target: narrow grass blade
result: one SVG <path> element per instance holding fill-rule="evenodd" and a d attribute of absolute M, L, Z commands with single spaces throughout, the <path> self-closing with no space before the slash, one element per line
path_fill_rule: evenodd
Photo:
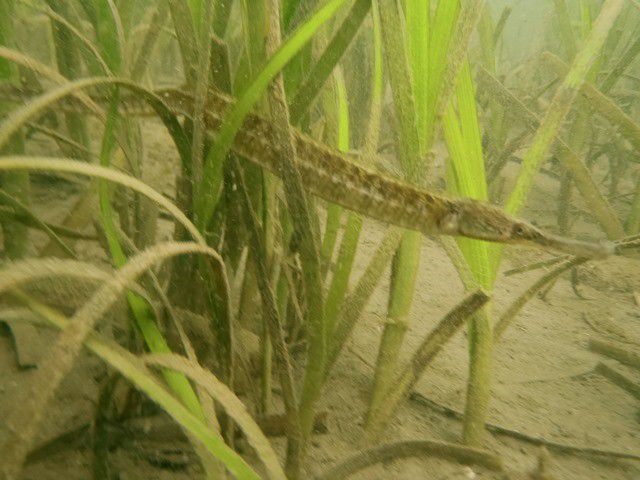
<path fill-rule="evenodd" d="M 638 175 L 636 179 L 636 183 L 635 190 L 630 210 L 627 218 L 626 225 L 626 232 L 630 235 L 634 235 L 640 232 L 640 175 Z"/>
<path fill-rule="evenodd" d="M 500 458 L 484 450 L 462 446 L 458 444 L 427 440 L 416 440 L 414 441 L 403 441 L 382 445 L 357 452 L 320 475 L 315 480 L 344 480 L 366 468 L 379 463 L 386 463 L 403 458 L 420 457 L 434 457 L 446 459 L 460 463 L 471 464 L 477 464 L 494 471 L 501 471 L 503 467 Z"/>
<path fill-rule="evenodd" d="M 501 15 L 496 23 L 494 31 L 494 44 L 497 45 L 501 38 L 505 27 L 508 20 L 511 15 L 512 11 L 512 7 L 506 6 L 502 11 Z"/>
<path fill-rule="evenodd" d="M 373 46 L 373 65 L 370 112 L 368 125 L 364 143 L 363 156 L 366 165 L 370 165 L 377 152 L 381 124 L 382 102 L 384 83 L 383 54 L 382 39 L 379 9 L 377 0 L 372 0 Z"/>
<path fill-rule="evenodd" d="M 436 126 L 436 119 L 444 88 L 444 79 L 447 66 L 447 55 L 449 51 L 460 9 L 460 0 L 443 1 L 439 0 L 432 15 L 430 30 L 429 45 L 430 54 L 429 59 L 428 94 L 428 105 L 427 112 L 428 118 L 426 135 L 434 136 L 433 130 Z M 426 142 L 427 147 L 430 142 Z"/>
<path fill-rule="evenodd" d="M 145 364 L 173 370 L 188 377 L 198 384 L 222 406 L 230 417 L 235 421 L 245 434 L 248 442 L 254 449 L 267 470 L 269 479 L 286 479 L 277 457 L 270 443 L 259 427 L 251 417 L 245 406 L 231 390 L 213 375 L 210 371 L 206 370 L 196 363 L 178 355 L 172 354 L 157 354 L 144 356 L 143 360 Z"/>
<path fill-rule="evenodd" d="M 337 359 L 370 298 L 390 263 L 397 248 L 401 241 L 402 233 L 401 229 L 390 228 L 386 233 L 378 248 L 350 294 L 344 300 L 338 319 L 332 340 L 332 346 L 328 356 L 326 369 L 328 374 Z"/>
<path fill-rule="evenodd" d="M 348 284 L 357 248 L 363 221 L 362 217 L 354 212 L 349 212 L 343 234 L 331 281 L 325 302 L 325 319 L 328 337 L 332 335 L 340 308 L 347 292 Z M 350 115 L 345 82 L 341 70 L 337 70 L 335 74 L 338 100 L 338 149 L 346 153 L 350 147 Z"/>
<path fill-rule="evenodd" d="M 128 302 L 136 322 L 151 352 L 172 352 L 156 323 L 156 317 L 151 307 L 144 299 L 132 292 L 127 292 Z M 102 179 L 98 184 L 98 193 L 102 225 L 110 254 L 116 266 L 121 267 L 127 262 L 127 258 L 120 243 L 118 231 L 114 221 L 115 213 L 111 205 L 111 195 L 108 183 Z M 104 132 L 100 157 L 100 166 L 110 168 L 111 157 L 114 152 L 118 119 L 119 88 L 116 86 L 110 105 Z M 195 415 L 204 418 L 204 412 L 196 394 L 185 377 L 170 372 L 164 372 L 165 379 L 173 392 Z"/>
<path fill-rule="evenodd" d="M 131 78 L 137 81 L 143 77 L 147 70 L 150 60 L 154 57 L 155 47 L 160 34 L 162 31 L 168 16 L 168 6 L 167 2 L 160 2 L 157 6 L 149 22 L 149 26 L 142 42 L 136 54 L 135 59 L 130 62 L 132 66 L 130 70 Z"/>
<path fill-rule="evenodd" d="M 400 5 L 395 2 L 384 1 L 379 3 L 384 59 L 392 89 L 394 109 L 398 124 L 398 147 L 404 175 L 407 180 L 414 182 L 425 172 L 421 171 L 422 164 L 420 135 L 418 131 L 418 126 L 411 73 L 406 50 L 401 17 Z"/>
<path fill-rule="evenodd" d="M 565 261 L 541 277 L 514 301 L 510 305 L 501 316 L 496 323 L 493 333 L 495 342 L 500 340 L 504 332 L 513 321 L 524 305 L 546 286 L 556 279 L 561 274 L 585 262 L 587 260 L 577 257 Z"/>
<path fill-rule="evenodd" d="M 16 409 L 7 417 L 7 424 L 10 434 L 6 440 L 2 452 L 4 460 L 2 464 L 9 479 L 20 469 L 39 423 L 46 411 L 46 406 L 71 367 L 84 342 L 96 323 L 110 306 L 126 289 L 130 283 L 156 263 L 178 255 L 191 254 L 205 255 L 213 258 L 218 263 L 220 268 L 224 270 L 224 263 L 216 251 L 208 247 L 194 243 L 169 243 L 155 246 L 134 257 L 94 294 L 75 314 L 70 324 L 56 340 L 48 351 L 40 369 L 21 393 Z"/>
<path fill-rule="evenodd" d="M 29 56 L 15 50 L 0 46 L 0 58 L 7 60 L 28 69 L 33 72 L 43 76 L 56 84 L 61 85 L 70 81 L 57 72 L 41 62 Z M 95 113 L 100 117 L 102 116 L 102 109 L 85 94 L 76 91 L 75 95 L 89 110 Z"/>
<path fill-rule="evenodd" d="M 64 2 L 58 2 L 54 0 L 48 0 L 49 8 L 45 10 L 52 20 L 52 32 L 57 64 L 59 71 L 68 78 L 78 77 L 82 69 L 82 60 L 80 54 L 83 45 L 90 51 L 89 55 L 101 59 L 100 54 L 95 46 L 88 41 L 76 28 L 61 15 L 57 13 L 54 9 L 63 14 L 67 13 L 68 7 Z M 87 126 L 79 114 L 72 112 L 65 114 L 65 122 L 70 136 L 85 148 L 89 146 L 89 138 Z M 102 61 L 102 73 L 108 75 L 109 69 Z M 90 158 L 81 150 L 76 150 L 82 153 L 84 159 Z"/>
<path fill-rule="evenodd" d="M 53 29 L 62 29 L 66 30 L 68 36 L 72 36 L 91 53 L 95 60 L 101 68 L 103 74 L 108 76 L 113 74 L 113 73 L 103 58 L 101 53 L 96 45 L 92 41 L 88 39 L 84 33 L 79 30 L 65 18 L 50 7 L 42 10 L 50 19 L 58 25 Z M 63 61 L 69 62 L 69 53 L 67 50 L 69 47 L 69 38 L 65 41 L 61 41 L 55 48 L 64 50 L 57 55 L 67 58 Z M 66 71 L 62 69 L 62 74 L 70 78 L 78 74 L 80 69 L 80 64 L 76 61 Z"/>
<path fill-rule="evenodd" d="M 407 364 L 401 369 L 387 395 L 386 400 L 382 405 L 380 409 L 370 414 L 373 418 L 371 426 L 368 430 L 370 435 L 377 437 L 387 425 L 403 398 L 407 397 L 428 366 L 446 344 L 463 325 L 465 321 L 471 317 L 489 301 L 490 297 L 485 293 L 479 290 L 470 294 L 444 316 L 437 325 L 422 341 Z"/>
<path fill-rule="evenodd" d="M 167 0 L 168 2 L 176 36 L 179 44 L 182 60 L 184 73 L 188 85 L 194 85 L 196 76 L 195 71 L 195 65 L 197 65 L 196 36 L 193 19 L 187 0 Z"/>
<path fill-rule="evenodd" d="M 2 244 L 5 257 L 12 259 L 22 258 L 27 255 L 30 243 L 29 231 L 26 226 L 11 219 L 5 219 L 0 225 L 3 235 Z M 0 183 L 7 193 L 22 205 L 29 207 L 30 199 L 30 177 L 28 172 L 17 172 L 6 172 L 0 176 Z M 17 41 L 13 18 L 17 15 L 17 2 L 10 0 L 0 1 L 0 45 L 15 45 Z M 5 59 L 0 59 L 0 81 L 7 85 L 19 86 L 23 82 L 19 68 Z M 20 154 L 25 153 L 26 141 L 23 129 L 19 129 L 7 139 L 6 145 L 0 147 L 2 153 Z M 5 116 L 7 105 L 2 105 L 0 109 L 0 116 Z"/>
<path fill-rule="evenodd" d="M 429 68 L 429 48 L 431 1 L 417 0 L 409 0 L 405 2 L 406 9 L 405 14 L 407 28 L 406 40 L 410 66 L 414 85 L 416 116 L 418 120 L 417 128 L 420 136 L 425 135 L 428 130 L 428 117 L 427 112 L 428 106 Z"/>
<path fill-rule="evenodd" d="M 47 157 L 11 156 L 0 156 L 0 171 L 21 170 L 44 171 L 54 171 L 74 173 L 91 177 L 104 179 L 132 189 L 144 195 L 164 208 L 191 234 L 193 239 L 205 246 L 206 242 L 195 226 L 180 209 L 158 192 L 139 180 L 115 170 L 68 159 L 56 159 Z"/>
<path fill-rule="evenodd" d="M 448 172 L 448 189 L 457 195 L 482 200 L 488 200 L 487 188 L 478 119 L 475 103 L 475 90 L 473 86 L 469 65 L 465 64 L 459 77 L 456 98 L 457 111 L 453 103 L 449 106 L 443 119 L 443 129 L 450 155 L 450 162 Z M 493 282 L 490 265 L 488 245 L 484 242 L 459 238 L 458 243 L 478 283 L 489 290 Z"/>
<path fill-rule="evenodd" d="M 125 45 L 125 38 L 124 31 L 118 10 L 112 0 L 95 0 L 94 4 L 95 10 L 95 21 L 94 26 L 96 34 L 97 42 L 102 52 L 102 56 L 112 72 L 121 72 L 122 60 L 122 51 Z"/>
<path fill-rule="evenodd" d="M 298 409 L 291 357 L 288 346 L 283 334 L 283 324 L 274 293 L 269 282 L 268 262 L 267 251 L 264 238 L 264 233 L 261 228 L 254 210 L 251 205 L 246 184 L 239 164 L 236 158 L 236 168 L 240 189 L 244 199 L 244 211 L 246 222 L 250 230 L 255 250 L 256 279 L 260 293 L 265 317 L 265 322 L 270 336 L 264 340 L 275 346 L 274 352 L 282 390 L 283 401 L 288 424 L 287 435 L 289 452 L 299 451 L 302 442 L 298 413 Z M 268 380 L 263 383 L 268 384 Z"/>
<path fill-rule="evenodd" d="M 559 33 L 562 39 L 564 49 L 568 58 L 572 58 L 575 57 L 577 51 L 576 40 L 576 36 L 573 29 L 572 22 L 572 18 L 569 12 L 566 0 L 554 0 L 554 5 L 556 14 L 556 18 L 559 29 Z"/>
<path fill-rule="evenodd" d="M 0 203 L 13 207 L 16 213 L 24 215 L 28 221 L 35 225 L 43 231 L 71 257 L 73 258 L 77 258 L 75 251 L 67 245 L 53 229 L 29 208 L 13 196 L 2 189 L 0 189 Z"/>
<path fill-rule="evenodd" d="M 236 453 L 225 444 L 217 433 L 210 429 L 203 421 L 192 414 L 177 400 L 166 389 L 156 378 L 140 359 L 116 344 L 104 339 L 96 333 L 90 333 L 85 340 L 85 346 L 91 351 L 120 373 L 162 408 L 191 435 L 200 441 L 211 454 L 222 460 L 232 474 L 241 479 L 259 480 L 260 476 Z M 64 331 L 69 327 L 70 321 L 59 313 L 31 299 L 25 295 L 17 294 L 19 298 L 31 309 L 49 324 Z M 10 465 L 3 464 L 4 471 L 9 471 Z"/>
<path fill-rule="evenodd" d="M 621 223 L 617 215 L 605 197 L 601 194 L 598 186 L 592 177 L 587 167 L 578 156 L 560 136 L 555 134 L 555 144 L 560 160 L 566 169 L 571 172 L 576 185 L 587 205 L 610 239 L 620 238 L 624 233 Z M 525 105 L 521 102 L 496 79 L 485 70 L 480 67 L 477 78 L 481 87 L 500 103 L 525 122 L 528 129 L 533 130 L 539 127 L 540 121 L 535 114 Z"/>
<path fill-rule="evenodd" d="M 380 21 L 383 44 L 384 61 L 386 66 L 393 96 L 393 105 L 396 117 L 397 133 L 396 141 L 404 176 L 409 182 L 420 183 L 424 171 L 424 146 L 421 142 L 422 137 L 418 131 L 418 121 L 414 93 L 415 86 L 412 80 L 408 53 L 406 49 L 406 40 L 403 34 L 402 17 L 400 3 L 384 1 L 379 3 L 380 11 Z M 385 326 L 379 346 L 370 404 L 368 412 L 377 410 L 391 382 L 407 327 L 406 319 L 412 303 L 415 279 L 419 263 L 422 235 L 416 232 L 406 231 L 400 243 L 392 269 L 391 286 L 389 295 L 388 320 Z M 371 420 L 367 412 L 367 423 Z"/>
<path fill-rule="evenodd" d="M 202 9 L 202 17 L 194 16 L 198 21 L 198 32 L 196 48 L 197 53 L 196 78 L 193 119 L 193 132 L 191 150 L 191 179 L 194 183 L 194 198 L 198 197 L 198 188 L 202 181 L 203 175 L 203 157 L 206 134 L 206 127 L 204 122 L 205 106 L 207 95 L 211 61 L 211 43 L 210 38 L 212 33 L 213 19 L 213 1 L 207 1 Z"/>
<path fill-rule="evenodd" d="M 325 4 L 288 39 L 271 58 L 263 69 L 226 116 L 216 139 L 205 161 L 201 190 L 201 196 L 197 199 L 196 218 L 196 224 L 201 228 L 207 225 L 216 203 L 218 195 L 219 183 L 215 180 L 220 177 L 220 170 L 224 159 L 230 150 L 237 132 L 240 128 L 244 119 L 265 91 L 271 81 L 297 52 L 309 41 L 321 25 L 331 18 L 346 0 L 330 0 Z"/>
<path fill-rule="evenodd" d="M 631 45 L 629 45 L 625 51 L 620 57 L 608 74 L 602 83 L 600 89 L 605 95 L 608 94 L 615 85 L 618 80 L 622 76 L 629 66 L 631 66 L 640 53 L 640 36 L 638 36 Z"/>
<path fill-rule="evenodd" d="M 591 32 L 583 47 L 574 59 L 572 66 L 564 80 L 556 92 L 549 108 L 534 138 L 531 146 L 523 159 L 523 167 L 517 179 L 516 184 L 506 203 L 506 210 L 516 215 L 522 207 L 533 183 L 534 177 L 551 146 L 552 141 L 566 116 L 592 64 L 596 59 L 601 48 L 617 16 L 620 12 L 624 2 L 620 0 L 607 0 L 604 4 L 599 15 L 594 24 Z"/>
<path fill-rule="evenodd" d="M 590 83 L 583 83 L 580 87 L 580 93 L 590 102 L 589 104 L 612 123 L 619 127 L 620 132 L 633 144 L 636 149 L 640 149 L 640 125 L 629 115 L 625 113 L 622 109 Z M 567 75 L 567 66 L 556 56 L 546 51 L 542 58 L 548 62 L 559 76 Z"/>
<path fill-rule="evenodd" d="M 310 106 L 336 66 L 358 31 L 371 6 L 371 0 L 356 0 L 342 23 L 303 83 L 290 103 L 290 116 L 292 125 L 298 125 Z"/>
<path fill-rule="evenodd" d="M 76 260 L 52 258 L 32 258 L 28 259 L 11 261 L 10 268 L 3 268 L 0 280 L 0 291 L 5 292 L 23 284 L 47 278 L 62 277 L 72 277 L 81 278 L 87 281 L 93 280 L 104 281 L 108 280 L 112 274 L 89 263 Z"/>
<path fill-rule="evenodd" d="M 0 126 L 0 149 L 6 144 L 14 133 L 18 131 L 26 122 L 46 108 L 63 98 L 72 94 L 76 91 L 91 87 L 112 83 L 112 79 L 105 77 L 95 77 L 69 82 L 53 89 L 34 99 L 24 106 L 13 111 L 7 116 Z"/>
<path fill-rule="evenodd" d="M 60 237 L 76 240 L 84 240 L 93 241 L 97 240 L 95 235 L 88 233 L 84 233 L 56 224 L 44 221 L 41 219 L 37 220 L 32 220 L 30 216 L 26 214 L 21 214 L 8 207 L 0 208 L 0 220 L 4 217 L 11 217 L 18 221 L 24 223 L 27 227 L 43 230 L 44 226 L 45 226 Z"/>
<path fill-rule="evenodd" d="M 475 101 L 475 91 L 468 62 L 464 62 L 454 91 L 455 95 L 445 111 L 443 119 L 443 130 L 450 156 L 447 172 L 447 189 L 458 195 L 486 201 L 488 195 L 479 124 Z M 490 396 L 492 346 L 491 321 L 488 308 L 475 311 L 468 328 L 470 358 L 463 435 L 464 442 L 472 446 L 478 446 L 481 442 Z M 492 290 L 500 252 L 485 242 L 460 238 L 458 243 L 475 281 L 488 291 Z"/>
<path fill-rule="evenodd" d="M 320 26 L 331 17 L 341 4 L 337 2 L 328 2 L 287 41 L 282 43 L 278 0 L 271 0 L 269 4 L 270 11 L 266 50 L 271 59 L 248 90 L 260 85 L 259 79 L 269 71 L 268 65 L 272 64 L 273 71 L 268 76 L 274 76 L 274 81 L 268 97 L 271 119 L 276 128 L 274 138 L 281 157 L 277 168 L 282 174 L 285 196 L 295 234 L 299 242 L 299 248 L 302 267 L 302 278 L 307 306 L 306 319 L 309 345 L 302 389 L 298 408 L 301 437 L 300 445 L 287 455 L 286 469 L 289 476 L 297 478 L 300 474 L 308 440 L 312 432 L 315 415 L 315 406 L 323 386 L 323 377 L 327 346 L 326 326 L 324 322 L 324 297 L 322 289 L 322 280 L 317 239 L 319 235 L 317 219 L 313 217 L 302 183 L 300 172 L 296 164 L 296 152 L 289 119 L 283 77 L 275 60 L 281 56 L 283 62 L 288 55 L 300 49 Z"/>

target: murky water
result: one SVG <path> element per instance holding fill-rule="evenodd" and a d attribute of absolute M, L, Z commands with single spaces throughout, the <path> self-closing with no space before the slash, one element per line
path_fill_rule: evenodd
<path fill-rule="evenodd" d="M 635 0 L 404 0 L 310 0 L 30 1 L 0 1 L 0 478 L 245 478 L 640 479 L 640 445 L 638 415 L 640 348 L 640 155 L 640 4 Z"/>

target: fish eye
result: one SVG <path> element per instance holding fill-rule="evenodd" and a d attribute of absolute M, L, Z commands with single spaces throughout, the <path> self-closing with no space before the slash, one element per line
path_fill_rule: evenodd
<path fill-rule="evenodd" d="M 525 234 L 525 230 L 523 226 L 521 225 L 515 225 L 512 232 L 513 236 L 518 237 L 523 237 Z"/>

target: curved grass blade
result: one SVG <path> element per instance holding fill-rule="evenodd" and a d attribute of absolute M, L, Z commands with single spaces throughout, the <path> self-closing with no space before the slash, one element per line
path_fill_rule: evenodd
<path fill-rule="evenodd" d="M 166 209 L 190 234 L 194 240 L 203 245 L 207 244 L 196 227 L 178 207 L 161 194 L 136 178 L 122 173 L 116 170 L 67 159 L 54 159 L 46 157 L 6 156 L 0 156 L 0 171 L 21 170 L 44 171 L 54 171 L 74 173 L 91 177 L 104 179 L 132 189 L 147 197 Z"/>
<path fill-rule="evenodd" d="M 45 93 L 40 96 L 35 98 L 22 107 L 14 110 L 5 118 L 0 127 L 0 150 L 4 147 L 13 135 L 26 123 L 33 117 L 46 108 L 63 98 L 74 93 L 77 90 L 112 83 L 112 79 L 107 77 L 95 77 L 74 81 L 70 81 Z"/>
<path fill-rule="evenodd" d="M 107 64 L 95 44 L 88 39 L 85 35 L 67 20 L 56 12 L 50 7 L 36 9 L 47 15 L 52 20 L 57 23 L 80 41 L 80 43 L 86 47 L 100 66 L 105 75 L 111 75 L 112 71 Z"/>
<path fill-rule="evenodd" d="M 190 143 L 173 112 L 165 105 L 162 99 L 149 90 L 127 80 L 111 77 L 94 77 L 75 81 L 67 81 L 60 86 L 49 91 L 34 99 L 22 107 L 13 111 L 0 126 L 0 149 L 19 128 L 31 118 L 52 104 L 67 96 L 72 95 L 82 100 L 85 96 L 78 93 L 83 89 L 103 85 L 113 85 L 125 88 L 141 96 L 143 100 L 151 106 L 164 123 L 174 142 L 184 164 L 189 166 Z"/>
<path fill-rule="evenodd" d="M 44 77 L 56 84 L 61 85 L 70 81 L 68 79 L 46 65 L 31 57 L 15 50 L 0 46 L 0 58 L 10 61 Z M 74 96 L 87 107 L 90 111 L 94 113 L 100 118 L 104 118 L 104 112 L 89 96 L 81 92 L 76 92 Z"/>
<path fill-rule="evenodd" d="M 350 456 L 319 476 L 314 480 L 343 480 L 364 469 L 379 463 L 387 462 L 403 458 L 428 456 L 441 458 L 457 462 L 480 465 L 494 471 L 502 471 L 503 467 L 500 458 L 485 450 L 449 443 L 431 440 L 416 440 L 414 441 L 402 441 L 383 445 L 360 451 Z"/>
<path fill-rule="evenodd" d="M 260 478 L 243 459 L 223 442 L 218 434 L 210 428 L 200 419 L 194 415 L 171 394 L 156 378 L 140 359 L 120 346 L 103 338 L 95 333 L 90 333 L 85 340 L 84 345 L 113 368 L 118 371 L 133 384 L 161 407 L 192 436 L 200 441 L 207 450 L 221 460 L 232 474 L 238 479 L 259 480 Z M 29 297 L 20 293 L 14 293 L 18 298 L 50 325 L 64 331 L 70 326 L 70 320 L 52 309 L 33 300 Z M 7 464 L 1 466 L 7 471 Z"/>
<path fill-rule="evenodd" d="M 167 353 L 172 351 L 156 323 L 157 317 L 150 306 L 144 299 L 132 292 L 127 291 L 127 299 L 137 325 L 141 332 L 145 342 L 151 351 L 155 353 Z M 98 183 L 98 190 L 101 220 L 110 255 L 118 269 L 126 263 L 127 258 L 121 246 L 116 226 L 114 222 L 114 214 L 111 204 L 111 196 L 107 183 L 103 180 Z M 111 158 L 115 145 L 115 136 L 118 120 L 119 87 L 115 87 L 114 92 L 110 105 L 104 132 L 100 156 L 100 164 L 107 169 L 110 165 Z M 164 371 L 165 380 L 177 397 L 197 416 L 204 419 L 205 415 L 198 397 L 186 378 L 171 371 Z M 203 457 L 202 462 L 204 467 L 208 466 L 207 459 Z"/>
<path fill-rule="evenodd" d="M 76 87 L 69 87 L 70 81 L 36 60 L 21 53 L 0 46 L 0 57 L 5 58 L 46 77 L 52 81 L 60 85 L 60 90 L 53 89 L 33 101 L 40 101 L 37 107 L 30 103 L 17 110 L 13 114 L 22 117 L 32 115 L 39 109 L 44 108 L 49 104 L 69 95 L 73 96 L 83 103 L 89 110 L 97 115 L 102 121 L 106 121 L 104 111 L 88 96 L 79 90 L 92 86 L 92 80 L 100 84 L 113 84 L 129 90 L 141 96 L 142 100 L 149 104 L 164 123 L 175 144 L 183 164 L 188 167 L 191 149 L 190 140 L 185 134 L 176 117 L 160 97 L 156 95 L 150 90 L 128 80 L 114 77 L 98 77 L 75 81 Z M 5 126 L 4 121 L 0 129 L 1 131 Z M 16 128 L 10 125 L 6 127 Z"/>
<path fill-rule="evenodd" d="M 52 81 L 59 84 L 69 81 L 69 80 L 59 73 L 43 63 L 34 58 L 16 50 L 0 45 L 0 58 L 15 63 L 43 76 Z"/>
<path fill-rule="evenodd" d="M 0 293 L 17 287 L 26 282 L 33 282 L 39 279 L 64 276 L 67 277 L 78 277 L 88 280 L 94 280 L 105 281 L 110 279 L 112 274 L 89 263 L 76 260 L 53 258 L 31 258 L 12 262 L 0 270 Z"/>
<path fill-rule="evenodd" d="M 37 371 L 18 399 L 15 410 L 9 414 L 6 423 L 9 433 L 1 450 L 3 458 L 3 471 L 8 478 L 13 478 L 21 468 L 38 425 L 46 411 L 46 406 L 61 382 L 71 368 L 84 342 L 96 323 L 127 288 L 130 283 L 156 263 L 179 255 L 192 254 L 204 255 L 210 257 L 218 264 L 220 269 L 224 272 L 224 262 L 216 251 L 206 246 L 193 243 L 167 243 L 154 246 L 134 257 L 103 285 L 74 315 L 69 325 L 58 337 L 47 353 L 42 363 L 42 368 Z"/>
<path fill-rule="evenodd" d="M 171 354 L 156 354 L 143 357 L 145 364 L 171 369 L 188 377 L 199 385 L 221 405 L 227 413 L 238 425 L 246 435 L 248 443 L 254 448 L 269 474 L 269 478 L 276 479 L 287 479 L 278 461 L 277 456 L 263 432 L 250 415 L 245 406 L 227 386 L 215 377 L 213 373 L 205 369 L 197 363 L 179 355 Z"/>
<path fill-rule="evenodd" d="M 543 288 L 563 273 L 587 261 L 587 259 L 579 257 L 574 257 L 563 262 L 555 268 L 541 277 L 513 302 L 501 316 L 495 325 L 493 332 L 495 342 L 500 340 L 504 332 L 509 326 L 526 303 L 538 293 Z"/>

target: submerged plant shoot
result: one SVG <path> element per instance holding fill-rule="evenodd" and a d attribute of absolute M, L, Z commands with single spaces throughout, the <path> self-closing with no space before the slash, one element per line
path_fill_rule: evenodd
<path fill-rule="evenodd" d="M 0 480 L 77 478 L 110 479 L 558 479 L 640 479 L 640 1 L 623 0 L 0 0 Z"/>

